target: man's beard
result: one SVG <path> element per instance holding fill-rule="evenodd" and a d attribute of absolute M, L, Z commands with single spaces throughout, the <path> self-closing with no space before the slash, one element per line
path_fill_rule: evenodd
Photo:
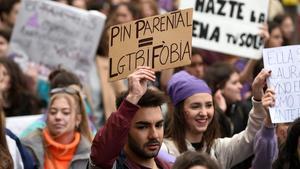
<path fill-rule="evenodd" d="M 154 139 L 149 141 L 143 145 L 142 146 L 144 147 L 139 147 L 139 146 L 138 142 L 131 137 L 129 133 L 128 138 L 128 145 L 129 149 L 139 157 L 143 159 L 149 159 L 157 156 L 158 153 L 160 149 L 161 144 L 158 140 Z M 159 145 L 159 149 L 158 147 L 157 151 L 147 153 L 147 152 L 142 149 L 146 147 L 148 147 L 146 146 L 150 144 L 157 144 Z"/>

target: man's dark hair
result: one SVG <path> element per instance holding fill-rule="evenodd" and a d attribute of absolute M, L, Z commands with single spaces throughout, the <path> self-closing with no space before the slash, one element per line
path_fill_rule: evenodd
<path fill-rule="evenodd" d="M 147 89 L 147 90 L 143 96 L 141 98 L 137 104 L 138 105 L 142 107 L 153 107 L 160 106 L 167 101 L 166 97 L 164 93 L 158 90 L 152 89 Z M 116 106 L 119 107 L 124 99 L 125 99 L 128 94 L 128 91 L 124 92 L 123 92 L 117 97 L 116 102 Z"/>

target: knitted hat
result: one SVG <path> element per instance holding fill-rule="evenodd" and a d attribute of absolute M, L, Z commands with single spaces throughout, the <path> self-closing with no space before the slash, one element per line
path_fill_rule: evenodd
<path fill-rule="evenodd" d="M 181 71 L 179 72 L 174 74 L 171 78 L 168 83 L 167 90 L 168 94 L 171 98 L 173 105 L 177 106 L 176 105 L 187 98 L 197 93 L 206 93 L 211 94 L 211 90 L 206 83 L 206 82 L 191 75 L 185 71 Z"/>

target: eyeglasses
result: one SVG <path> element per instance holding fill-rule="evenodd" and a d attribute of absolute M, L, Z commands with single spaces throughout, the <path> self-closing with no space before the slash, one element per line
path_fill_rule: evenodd
<path fill-rule="evenodd" d="M 73 95 L 71 94 L 79 95 L 80 97 L 79 91 L 73 88 L 69 87 L 64 87 L 62 88 L 55 88 L 50 91 L 50 95 L 56 94 L 59 93 L 65 93 L 70 94 Z"/>

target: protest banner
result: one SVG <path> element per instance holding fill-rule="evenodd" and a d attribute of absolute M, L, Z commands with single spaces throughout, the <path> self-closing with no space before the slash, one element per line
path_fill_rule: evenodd
<path fill-rule="evenodd" d="M 267 69 L 272 71 L 271 76 L 267 82 L 269 87 L 274 88 L 276 94 L 275 107 L 270 108 L 270 112 L 271 118 L 273 123 L 280 123 L 291 122 L 300 116 L 300 66 L 299 68 L 300 60 L 300 45 L 296 45 L 294 46 L 290 46 L 264 49 L 263 51 L 264 67 Z"/>
<path fill-rule="evenodd" d="M 130 73 L 134 71 L 137 66 L 149 66 L 156 70 L 161 70 L 190 64 L 192 32 L 192 9 L 187 9 L 183 10 L 180 10 L 139 20 L 134 21 L 110 27 L 109 48 L 109 75 L 110 81 L 126 78 Z"/>
<path fill-rule="evenodd" d="M 193 38 L 192 42 L 192 46 L 195 47 L 218 52 L 225 53 L 231 55 L 256 59 L 261 58 L 263 45 L 262 39 L 259 35 L 261 26 L 267 21 L 267 16 L 269 0 L 185 0 L 180 1 L 180 8 L 186 8 L 190 7 L 194 8 L 193 21 L 193 30 L 192 34 Z"/>
<path fill-rule="evenodd" d="M 27 69 L 28 63 L 32 62 L 43 65 L 50 69 L 55 68 L 60 65 L 74 72 L 81 77 L 86 77 L 95 55 L 99 40 L 104 27 L 106 17 L 105 15 L 95 11 L 87 11 L 52 1 L 31 0 L 21 1 L 21 8 L 17 17 L 16 24 L 14 27 L 10 44 L 9 57 L 13 57 L 15 61 L 19 62 L 23 69 Z"/>

